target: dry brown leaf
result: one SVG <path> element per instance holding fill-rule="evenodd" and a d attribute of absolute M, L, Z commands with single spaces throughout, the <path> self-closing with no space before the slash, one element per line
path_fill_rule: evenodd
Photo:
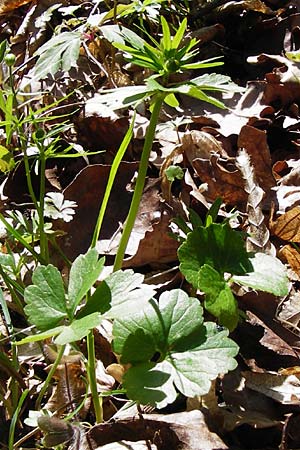
<path fill-rule="evenodd" d="M 263 331 L 263 335 L 259 342 L 265 347 L 271 350 L 279 355 L 291 356 L 292 357 L 297 358 L 297 354 L 289 344 L 279 336 L 260 319 L 254 314 L 247 310 L 247 322 L 254 326 L 258 326 L 262 327 Z"/>
<path fill-rule="evenodd" d="M 205 421 L 204 415 L 199 411 L 195 411 L 161 415 L 157 414 L 149 415 L 146 414 L 141 417 L 134 417 L 109 423 L 105 423 L 94 426 L 88 433 L 88 440 L 94 445 L 99 446 L 114 442 L 118 442 L 124 439 L 128 441 L 138 441 L 146 439 L 157 446 L 158 450 L 200 450 L 224 450 L 228 449 L 227 445 L 214 433 L 209 430 Z"/>
<path fill-rule="evenodd" d="M 178 242 L 169 236 L 170 230 L 169 226 L 171 218 L 170 212 L 162 207 L 160 213 L 159 219 L 152 224 L 150 230 L 147 230 L 144 236 L 140 241 L 136 252 L 132 257 L 124 261 L 123 267 L 136 267 L 148 264 L 166 264 L 177 260 L 177 256 Z"/>
<path fill-rule="evenodd" d="M 245 380 L 241 374 L 240 369 L 235 369 L 237 370 L 228 373 L 222 380 L 222 396 L 227 407 L 219 407 L 224 419 L 223 428 L 224 431 L 230 431 L 243 424 L 247 424 L 257 429 L 269 428 L 280 425 L 280 412 L 272 400 L 246 387 Z"/>
<path fill-rule="evenodd" d="M 86 391 L 86 384 L 84 380 L 86 376 L 84 365 L 80 357 L 79 356 L 77 361 L 73 360 L 70 364 L 65 357 L 65 362 L 58 365 L 53 376 L 56 382 L 53 392 L 47 403 L 46 408 L 52 411 L 59 411 L 60 415 L 66 412 L 72 412 L 81 403 Z M 86 406 L 79 410 L 79 414 L 83 419 L 87 412 Z"/>
<path fill-rule="evenodd" d="M 258 183 L 265 192 L 276 184 L 272 171 L 272 165 L 270 151 L 267 142 L 267 135 L 265 132 L 250 126 L 246 125 L 241 130 L 238 140 L 238 147 L 245 149 L 249 155 L 253 166 L 255 169 L 256 178 Z"/>
<path fill-rule="evenodd" d="M 218 197 L 221 197 L 225 204 L 236 205 L 240 203 L 244 203 L 247 199 L 247 195 L 244 189 L 244 182 L 240 172 L 236 167 L 234 158 L 225 159 L 221 158 L 217 155 L 212 155 L 210 160 L 202 159 L 195 159 L 193 162 L 194 169 L 202 182 L 207 184 L 207 191 L 204 195 L 210 200 L 214 200 Z"/>
<path fill-rule="evenodd" d="M 0 3 L 0 14 L 4 14 L 14 10 L 26 4 L 33 2 L 35 0 L 1 0 Z"/>
<path fill-rule="evenodd" d="M 296 206 L 285 213 L 278 218 L 274 221 L 271 221 L 270 226 L 271 233 L 276 236 L 286 241 L 293 242 L 300 242 L 300 206 Z"/>
<path fill-rule="evenodd" d="M 59 240 L 61 248 L 68 258 L 72 260 L 81 253 L 85 253 L 90 245 L 101 202 L 105 191 L 110 170 L 110 165 L 90 165 L 79 172 L 74 180 L 64 191 L 65 199 L 74 200 L 77 204 L 76 213 L 73 220 L 67 223 L 63 222 L 59 222 L 54 226 L 67 234 Z M 100 240 L 105 239 L 111 239 L 114 233 L 118 230 L 119 224 L 125 220 L 129 207 L 131 195 L 127 190 L 126 187 L 130 182 L 138 166 L 136 163 L 124 163 L 120 165 L 117 178 L 113 187 L 104 220 Z"/>
<path fill-rule="evenodd" d="M 285 326 L 291 327 L 294 331 L 300 333 L 300 328 L 298 327 L 300 319 L 300 292 L 292 292 L 290 296 L 281 303 L 276 316 L 279 321 Z"/>
<path fill-rule="evenodd" d="M 255 391 L 260 392 L 268 397 L 269 397 L 282 404 L 300 405 L 300 375 L 284 375 L 273 372 L 262 373 L 246 371 L 242 373 L 246 380 L 246 386 Z"/>
<path fill-rule="evenodd" d="M 282 260 L 286 262 L 297 276 L 299 278 L 298 274 L 300 273 L 300 254 L 298 250 L 291 245 L 290 244 L 283 246 L 279 251 L 279 255 Z"/>

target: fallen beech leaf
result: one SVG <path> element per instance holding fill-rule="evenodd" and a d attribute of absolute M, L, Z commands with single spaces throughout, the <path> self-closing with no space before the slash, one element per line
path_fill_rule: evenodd
<path fill-rule="evenodd" d="M 84 379 L 85 375 L 84 365 L 79 355 L 77 361 L 70 358 L 73 362 L 68 362 L 67 356 L 64 361 L 64 362 L 58 365 L 53 376 L 57 383 L 56 384 L 52 394 L 47 403 L 46 408 L 52 411 L 60 411 L 60 413 L 73 411 L 82 401 L 83 396 L 86 392 L 86 385 Z M 81 408 L 79 413 L 81 418 L 84 418 L 87 412 L 89 406 L 89 402 L 82 408 Z"/>
<path fill-rule="evenodd" d="M 215 137 L 208 133 L 201 131 L 197 130 L 193 130 L 189 133 L 185 133 L 182 138 L 182 150 L 185 155 L 192 166 L 195 159 L 210 159 L 212 154 L 217 153 L 225 157 L 225 152 L 222 147 L 222 146 L 218 140 Z"/>
<path fill-rule="evenodd" d="M 245 386 L 245 380 L 241 374 L 240 370 L 236 368 L 236 370 L 226 374 L 222 380 L 222 396 L 226 405 L 230 405 L 230 408 L 221 406 L 219 410 L 222 415 L 224 421 L 222 427 L 223 432 L 228 432 L 246 423 L 256 429 L 260 429 L 274 427 L 280 425 L 280 411 L 278 411 L 278 406 L 269 398 L 261 394 L 250 389 Z"/>
<path fill-rule="evenodd" d="M 268 372 L 262 373 L 246 371 L 242 373 L 246 380 L 246 386 L 251 389 L 262 393 L 280 403 L 285 404 L 300 405 L 300 376 L 292 375 L 284 375 L 274 372 Z"/>
<path fill-rule="evenodd" d="M 300 206 L 296 206 L 282 215 L 277 219 L 275 221 L 271 221 L 270 227 L 272 234 L 286 241 L 295 242 L 300 242 Z"/>
<path fill-rule="evenodd" d="M 299 278 L 298 274 L 300 273 L 300 254 L 298 250 L 291 245 L 289 244 L 282 247 L 279 251 L 279 255 L 281 259 L 288 263 L 291 268 L 298 278 Z"/>

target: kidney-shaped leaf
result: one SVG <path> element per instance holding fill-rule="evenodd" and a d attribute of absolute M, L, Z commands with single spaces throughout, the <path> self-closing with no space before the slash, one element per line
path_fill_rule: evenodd
<path fill-rule="evenodd" d="M 185 242 L 178 248 L 178 255 L 180 263 L 180 270 L 189 282 L 196 288 L 202 289 L 198 284 L 199 280 L 199 271 L 204 264 L 208 264 L 220 273 L 228 272 L 233 274 L 242 275 L 252 270 L 252 268 L 242 235 L 241 233 L 232 229 L 227 223 L 222 224 L 212 223 L 205 227 L 201 226 L 189 233 Z"/>
<path fill-rule="evenodd" d="M 43 331 L 48 330 L 58 325 L 61 320 L 67 316 L 67 312 L 65 295 L 63 283 L 60 273 L 57 268 L 50 264 L 51 265 L 38 267 L 34 272 L 32 278 L 33 284 L 25 288 L 24 296 L 26 304 L 25 308 L 25 312 L 28 316 L 29 322 L 35 325 L 39 330 Z"/>
<path fill-rule="evenodd" d="M 161 294 L 159 304 L 153 300 L 144 310 L 131 316 L 115 321 L 113 329 L 114 340 L 113 344 L 115 352 L 121 355 L 121 363 L 132 363 L 124 378 L 123 383 L 130 398 L 162 407 L 174 400 L 174 387 L 187 396 L 202 395 L 209 391 L 210 381 L 218 375 L 234 368 L 236 364 L 234 357 L 237 353 L 238 349 L 237 345 L 227 337 L 228 332 L 224 330 L 219 332 L 216 325 L 212 323 L 203 324 L 202 309 L 197 299 L 191 298 L 184 292 L 178 289 Z M 165 379 L 161 386 L 154 384 L 161 378 Z M 133 388 L 138 377 L 140 387 Z M 155 380 L 149 382 L 152 371 Z"/>

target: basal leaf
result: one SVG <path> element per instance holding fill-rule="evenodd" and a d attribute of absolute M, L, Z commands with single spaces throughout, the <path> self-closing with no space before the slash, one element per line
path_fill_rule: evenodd
<path fill-rule="evenodd" d="M 96 289 L 93 295 L 88 300 L 85 306 L 80 312 L 77 317 L 81 318 L 86 315 L 95 312 L 100 312 L 104 314 L 106 318 L 112 319 L 128 315 L 129 314 L 133 314 L 143 308 L 155 294 L 155 290 L 149 285 L 143 284 L 144 276 L 141 274 L 136 273 L 132 270 L 120 270 L 108 276 Z"/>
<path fill-rule="evenodd" d="M 211 380 L 235 367 L 236 363 L 234 359 L 239 347 L 227 337 L 228 331 L 219 331 L 214 323 L 203 324 L 202 309 L 197 299 L 188 297 L 186 293 L 178 289 L 162 294 L 158 303 L 153 301 L 142 311 L 126 318 L 115 320 L 113 328 L 113 343 L 114 351 L 121 356 L 121 362 L 132 363 L 124 378 L 124 385 L 130 398 L 162 407 L 174 400 L 175 387 L 186 396 L 204 395 L 209 389 Z M 163 387 L 159 387 L 159 382 L 164 383 Z M 151 382 L 151 372 L 154 376 Z"/>
<path fill-rule="evenodd" d="M 229 370 L 233 370 L 237 364 L 234 358 L 238 352 L 238 347 L 236 343 L 227 337 L 228 330 L 218 331 L 214 323 L 208 322 L 203 324 L 202 335 L 202 340 L 201 344 L 185 352 L 178 352 L 174 351 L 168 355 L 167 360 L 173 368 L 172 374 L 174 383 L 178 390 L 188 397 L 200 396 L 206 394 L 209 390 L 211 380 L 215 379 L 218 375 L 227 373 Z"/>
<path fill-rule="evenodd" d="M 132 269 L 124 271 L 120 270 L 110 275 L 105 281 L 110 289 L 111 293 L 111 308 L 105 313 L 105 317 L 111 319 L 128 316 L 144 308 L 148 303 L 151 298 L 155 295 L 155 291 L 152 286 L 143 284 L 144 278 L 143 274 L 135 273 Z"/>
<path fill-rule="evenodd" d="M 178 248 L 178 255 L 180 263 L 180 270 L 189 282 L 196 288 L 202 289 L 198 286 L 199 281 L 199 271 L 204 264 L 207 264 L 221 274 L 226 272 L 241 275 L 252 270 L 252 266 L 243 240 L 242 234 L 234 230 L 226 223 L 220 224 L 212 223 L 206 227 L 198 227 L 187 235 L 187 240 Z"/>
<path fill-rule="evenodd" d="M 127 392 L 129 398 L 143 404 L 149 404 L 157 407 L 158 408 L 162 408 L 175 401 L 177 395 L 174 386 L 171 375 L 164 369 L 170 369 L 163 363 L 157 364 L 149 362 L 144 362 L 140 364 L 132 367 L 126 372 L 123 378 L 123 385 Z"/>
<path fill-rule="evenodd" d="M 104 265 L 104 258 L 99 259 L 99 255 L 96 249 L 92 247 L 87 253 L 83 255 L 79 255 L 73 263 L 70 271 L 68 291 L 68 302 L 70 310 L 73 315 L 77 307 L 83 298 L 97 280 Z"/>
<path fill-rule="evenodd" d="M 25 288 L 24 296 L 26 304 L 25 308 L 25 312 L 28 316 L 30 323 L 35 325 L 40 331 L 48 330 L 59 324 L 63 318 L 67 317 L 67 311 L 65 295 L 63 283 L 60 273 L 57 268 L 50 264 L 51 265 L 38 267 L 34 272 L 32 278 L 33 284 Z"/>
<path fill-rule="evenodd" d="M 265 291 L 277 296 L 284 296 L 288 294 L 289 287 L 289 283 L 285 267 L 278 258 L 262 253 L 256 253 L 254 257 L 250 260 L 254 270 L 243 276 L 236 276 L 232 277 L 232 280 L 239 284 L 250 287 L 257 290 Z"/>

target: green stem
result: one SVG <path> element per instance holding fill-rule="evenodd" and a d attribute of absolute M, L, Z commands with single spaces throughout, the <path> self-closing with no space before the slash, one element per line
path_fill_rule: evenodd
<path fill-rule="evenodd" d="M 41 402 L 43 397 L 56 370 L 62 358 L 65 349 L 65 345 L 62 345 L 59 350 L 57 354 L 56 358 L 54 362 L 51 366 L 51 368 L 47 376 L 43 386 L 40 392 L 36 401 L 35 408 L 37 410 L 39 410 L 41 406 Z"/>
<path fill-rule="evenodd" d="M 87 372 L 92 399 L 95 412 L 96 419 L 96 423 L 100 423 L 103 422 L 103 418 L 102 397 L 98 395 L 97 385 L 96 372 L 95 357 L 94 336 L 92 330 L 87 337 L 87 345 L 88 357 Z"/>
<path fill-rule="evenodd" d="M 4 217 L 0 212 L 0 220 L 4 225 L 7 230 L 13 235 L 15 239 L 25 247 L 36 259 L 38 261 L 42 264 L 44 264 L 44 260 L 43 259 L 27 242 L 23 237 Z"/>
<path fill-rule="evenodd" d="M 149 125 L 146 134 L 138 174 L 129 212 L 126 220 L 116 256 L 114 264 L 114 271 L 121 269 L 127 245 L 136 219 L 145 183 L 148 166 L 149 158 L 155 136 L 156 127 L 159 119 L 159 115 L 163 101 L 166 94 L 162 93 L 157 96 L 152 112 Z"/>
<path fill-rule="evenodd" d="M 111 192 L 117 172 L 120 164 L 132 138 L 133 133 L 133 129 L 136 113 L 134 115 L 129 128 L 126 133 L 120 146 L 115 157 L 110 170 L 109 177 L 107 183 L 106 188 L 99 213 L 92 240 L 91 247 L 95 247 L 99 237 L 105 213 Z"/>
<path fill-rule="evenodd" d="M 24 144 L 22 141 L 23 153 L 23 158 L 25 169 L 26 179 L 29 192 L 31 199 L 37 209 L 38 208 L 38 204 L 34 191 L 31 178 L 31 172 L 29 163 L 29 159 L 27 153 L 27 147 L 26 149 L 27 143 L 25 142 Z"/>
<path fill-rule="evenodd" d="M 9 433 L 9 437 L 8 448 L 9 450 L 13 450 L 17 447 L 14 446 L 14 440 L 15 430 L 17 422 L 21 409 L 26 398 L 30 391 L 29 389 L 26 389 L 22 394 L 19 401 L 18 405 L 13 415 L 10 426 Z"/>
<path fill-rule="evenodd" d="M 38 208 L 39 224 L 40 251 L 42 257 L 47 263 L 49 260 L 49 255 L 47 237 L 44 231 L 44 221 L 45 187 L 45 177 L 46 161 L 43 144 L 39 146 L 40 156 L 40 195 Z"/>
<path fill-rule="evenodd" d="M 0 289 L 0 303 L 7 328 L 10 338 L 11 345 L 12 361 L 13 367 L 17 372 L 19 368 L 19 364 L 16 346 L 12 344 L 15 342 L 14 329 L 11 319 L 10 313 L 5 299 L 1 287 Z M 14 409 L 16 408 L 18 403 L 19 389 L 18 381 L 12 376 L 11 382 L 12 402 Z"/>

